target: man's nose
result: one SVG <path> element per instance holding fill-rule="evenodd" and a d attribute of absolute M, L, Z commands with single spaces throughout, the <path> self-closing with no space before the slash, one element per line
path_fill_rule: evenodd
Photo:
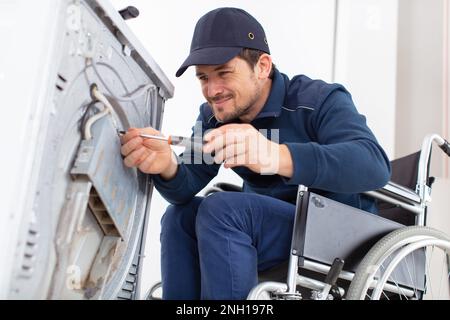
<path fill-rule="evenodd" d="M 216 80 L 211 79 L 208 81 L 207 88 L 207 93 L 208 97 L 214 97 L 222 93 L 223 93 L 223 87 L 220 83 L 220 82 Z"/>

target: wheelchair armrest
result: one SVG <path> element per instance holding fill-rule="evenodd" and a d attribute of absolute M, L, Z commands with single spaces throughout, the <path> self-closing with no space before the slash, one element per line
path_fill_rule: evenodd
<path fill-rule="evenodd" d="M 380 189 L 375 191 L 376 193 L 380 193 L 412 204 L 418 204 L 421 202 L 420 198 L 418 194 L 412 190 L 396 183 L 390 181 L 384 187 Z"/>
<path fill-rule="evenodd" d="M 412 190 L 390 181 L 383 188 L 373 191 L 363 193 L 373 198 L 375 198 L 402 208 L 412 212 L 416 214 L 420 214 L 421 212 L 420 206 L 421 202 L 419 195 Z"/>

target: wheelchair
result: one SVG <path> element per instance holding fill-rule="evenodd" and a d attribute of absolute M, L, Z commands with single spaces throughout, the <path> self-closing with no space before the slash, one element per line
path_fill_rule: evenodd
<path fill-rule="evenodd" d="M 259 283 L 250 291 L 247 300 L 299 300 L 303 299 L 322 300 L 344 299 L 351 300 L 379 299 L 395 300 L 448 299 L 450 295 L 450 235 L 427 226 L 427 209 L 431 200 L 431 194 L 434 178 L 429 176 L 430 161 L 433 142 L 450 157 L 450 144 L 436 133 L 425 136 L 420 151 L 391 162 L 392 172 L 390 182 L 381 189 L 364 193 L 376 199 L 379 209 L 379 214 L 375 215 L 335 201 L 315 193 L 302 184 L 298 188 L 295 216 L 289 260 L 280 266 L 259 273 Z M 241 191 L 240 187 L 224 183 L 218 183 L 206 192 L 205 196 L 215 192 L 226 191 Z M 153 294 L 160 286 L 159 282 L 150 289 L 147 299 L 154 299 Z"/>

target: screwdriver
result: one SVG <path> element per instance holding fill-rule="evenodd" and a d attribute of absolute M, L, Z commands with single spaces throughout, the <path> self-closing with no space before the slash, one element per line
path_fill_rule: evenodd
<path fill-rule="evenodd" d="M 168 137 L 154 135 L 144 134 L 142 134 L 142 133 L 138 135 L 143 138 L 150 139 L 154 139 L 162 141 L 167 141 L 170 145 L 187 147 L 185 148 L 190 149 L 191 149 L 196 152 L 202 152 L 203 146 L 203 141 L 190 137 L 185 137 L 181 136 L 171 135 Z M 119 134 L 122 135 L 126 134 L 126 131 L 119 131 Z"/>

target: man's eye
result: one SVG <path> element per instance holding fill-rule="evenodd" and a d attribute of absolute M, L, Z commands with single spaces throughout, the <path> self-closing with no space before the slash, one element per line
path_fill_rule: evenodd
<path fill-rule="evenodd" d="M 205 76 L 201 76 L 197 78 L 201 81 L 206 81 L 207 79 L 207 77 Z"/>
<path fill-rule="evenodd" d="M 225 76 L 231 72 L 229 71 L 221 71 L 220 73 L 219 71 L 219 76 L 223 77 L 224 76 Z"/>

